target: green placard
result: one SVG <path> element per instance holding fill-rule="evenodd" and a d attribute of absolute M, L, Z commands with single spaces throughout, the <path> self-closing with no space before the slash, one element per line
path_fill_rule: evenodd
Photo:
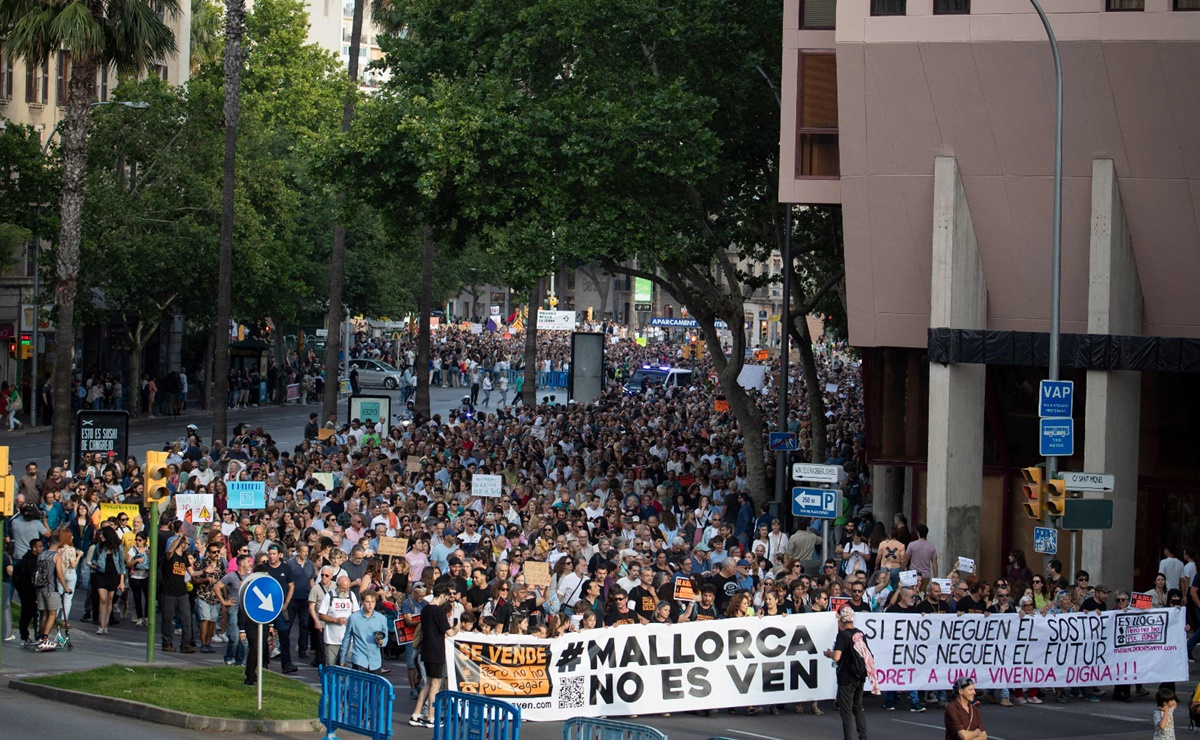
<path fill-rule="evenodd" d="M 649 279 L 643 278 L 634 278 L 634 302 L 641 304 L 650 304 L 653 300 L 653 284 Z"/>
<path fill-rule="evenodd" d="M 1065 510 L 1061 522 L 1061 528 L 1065 530 L 1105 530 L 1113 528 L 1114 504 L 1113 499 L 1084 499 L 1069 499 L 1065 501 Z"/>

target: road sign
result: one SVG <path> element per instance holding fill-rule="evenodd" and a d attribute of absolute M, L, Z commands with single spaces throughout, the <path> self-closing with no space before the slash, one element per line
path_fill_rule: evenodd
<path fill-rule="evenodd" d="M 1060 381 L 1042 380 L 1039 389 L 1039 417 L 1043 418 L 1062 417 L 1072 417 L 1073 401 L 1073 381 Z"/>
<path fill-rule="evenodd" d="M 837 490 L 796 487 L 792 489 L 793 497 L 792 514 L 797 517 L 805 517 L 817 519 L 834 519 L 838 517 L 841 501 L 841 493 Z"/>
<path fill-rule="evenodd" d="M 1067 457 L 1074 455 L 1074 422 L 1072 418 L 1066 417 L 1059 418 L 1040 418 L 1040 439 L 1039 454 L 1044 457 L 1060 456 Z"/>
<path fill-rule="evenodd" d="M 1079 498 L 1066 500 L 1065 510 L 1060 523 L 1061 527 L 1066 530 L 1105 530 L 1113 528 L 1114 501 L 1111 499 Z"/>
<path fill-rule="evenodd" d="M 1115 483 L 1115 476 L 1110 474 L 1079 472 L 1063 472 L 1062 476 L 1068 491 L 1091 492 L 1113 492 Z"/>
<path fill-rule="evenodd" d="M 798 439 L 796 433 L 788 432 L 771 432 L 769 435 L 769 450 L 776 452 L 789 452 L 798 450 Z"/>
<path fill-rule="evenodd" d="M 1051 527 L 1034 527 L 1034 549 L 1036 553 L 1051 555 L 1056 555 L 1058 547 L 1058 533 L 1056 529 Z"/>
<path fill-rule="evenodd" d="M 792 467 L 792 476 L 794 480 L 810 482 L 835 483 L 839 481 L 842 470 L 841 466 L 833 465 L 802 463 L 794 463 Z"/>
<path fill-rule="evenodd" d="M 251 575 L 243 582 L 239 592 L 239 602 L 243 607 L 248 617 L 253 621 L 259 624 L 265 624 L 273 622 L 279 615 L 282 609 L 284 596 L 282 588 L 274 578 L 265 573 L 257 573 Z"/>

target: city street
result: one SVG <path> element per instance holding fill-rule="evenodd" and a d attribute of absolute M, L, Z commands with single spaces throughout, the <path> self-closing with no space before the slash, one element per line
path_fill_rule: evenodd
<path fill-rule="evenodd" d="M 304 427 L 310 413 L 321 413 L 321 404 L 290 404 L 281 406 L 271 404 L 254 408 L 229 410 L 228 417 L 230 426 L 240 423 L 262 426 L 273 438 L 281 451 L 289 451 L 302 440 Z M 211 444 L 211 412 L 198 409 L 193 403 L 184 415 L 177 417 L 136 418 L 129 421 L 129 453 L 142 461 L 146 449 L 160 449 L 165 442 L 182 438 L 187 424 L 194 423 L 198 426 L 204 444 Z M 49 461 L 50 427 L 46 426 L 31 430 L 27 428 L 14 432 L 0 432 L 0 445 L 8 445 L 15 473 L 19 478 L 23 467 L 28 461 L 38 461 L 44 471 Z M 461 399 L 470 389 L 437 387 L 431 389 L 431 412 L 446 418 L 451 409 L 460 405 Z M 401 407 L 398 392 L 389 392 L 382 389 L 364 389 L 364 395 L 392 395 L 392 411 L 395 415 Z M 339 421 L 346 418 L 347 400 L 342 399 L 339 404 Z M 499 394 L 493 390 L 493 406 L 478 409 L 483 412 L 494 411 Z M 541 394 L 557 392 L 565 396 L 564 389 L 544 389 Z"/>

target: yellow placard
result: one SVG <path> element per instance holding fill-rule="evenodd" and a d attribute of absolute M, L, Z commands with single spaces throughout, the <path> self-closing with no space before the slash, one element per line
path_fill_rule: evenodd
<path fill-rule="evenodd" d="M 129 516 L 130 520 L 141 515 L 140 506 L 136 504 L 108 503 L 101 503 L 100 508 L 100 521 L 106 521 L 111 517 L 118 517 L 122 512 Z"/>

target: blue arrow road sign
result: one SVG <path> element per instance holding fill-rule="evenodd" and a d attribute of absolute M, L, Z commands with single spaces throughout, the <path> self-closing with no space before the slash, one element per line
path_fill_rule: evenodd
<path fill-rule="evenodd" d="M 1042 380 L 1039 389 L 1039 417 L 1043 418 L 1054 417 L 1071 417 L 1073 405 L 1073 381 L 1062 381 Z"/>
<path fill-rule="evenodd" d="M 1057 456 L 1068 457 L 1074 455 L 1074 422 L 1072 418 L 1041 418 L 1040 423 L 1040 455 L 1044 457 Z"/>
<path fill-rule="evenodd" d="M 240 591 L 240 602 L 251 620 L 259 624 L 265 624 L 273 622 L 279 615 L 282 609 L 284 596 L 282 588 L 274 578 L 265 573 L 259 573 L 251 576 L 244 581 Z"/>
<path fill-rule="evenodd" d="M 798 443 L 797 434 L 790 432 L 771 432 L 769 435 L 769 449 L 776 452 L 781 451 L 789 452 L 798 450 Z"/>
<path fill-rule="evenodd" d="M 791 490 L 793 495 L 792 510 L 793 516 L 820 519 L 832 519 L 837 518 L 838 501 L 841 492 L 836 490 L 796 487 Z"/>
<path fill-rule="evenodd" d="M 1050 555 L 1057 555 L 1058 541 L 1057 529 L 1050 527 L 1034 527 L 1034 541 L 1035 545 L 1034 549 L 1036 553 Z"/>

